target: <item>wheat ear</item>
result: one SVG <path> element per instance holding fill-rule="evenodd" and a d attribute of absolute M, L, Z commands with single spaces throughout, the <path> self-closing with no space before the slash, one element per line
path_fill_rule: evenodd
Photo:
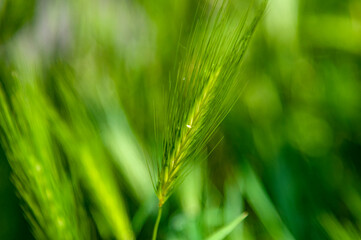
<path fill-rule="evenodd" d="M 229 112 L 236 101 L 245 85 L 246 81 L 239 78 L 240 65 L 251 38 L 266 6 L 266 1 L 258 8 L 254 17 L 250 20 L 250 10 L 240 18 L 233 10 L 229 1 L 217 1 L 213 4 L 204 4 L 200 9 L 199 17 L 195 24 L 191 37 L 187 45 L 185 56 L 181 62 L 175 79 L 175 83 L 171 85 L 171 91 L 168 108 L 168 123 L 163 143 L 163 155 L 158 163 L 157 172 L 156 194 L 159 200 L 159 211 L 158 218 L 161 213 L 161 209 L 177 185 L 182 181 L 189 170 L 192 163 L 201 159 L 207 143 L 219 125 Z M 157 225 L 156 223 L 153 239 L 156 238 Z"/>

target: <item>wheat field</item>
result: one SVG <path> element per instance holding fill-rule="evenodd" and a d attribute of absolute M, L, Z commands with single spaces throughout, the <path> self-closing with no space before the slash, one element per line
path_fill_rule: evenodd
<path fill-rule="evenodd" d="M 120 239 L 220 240 L 361 239 L 361 70 L 361 4 L 359 0 L 331 1 L 313 0 L 94 0 L 28 0 L 0 0 L 0 240 L 37 239 L 61 240 Z"/>

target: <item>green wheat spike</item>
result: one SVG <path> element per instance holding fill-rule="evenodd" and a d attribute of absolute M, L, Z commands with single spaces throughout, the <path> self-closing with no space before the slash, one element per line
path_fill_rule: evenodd
<path fill-rule="evenodd" d="M 168 124 L 163 143 L 163 156 L 158 163 L 156 191 L 159 201 L 159 214 L 156 224 L 153 239 L 155 239 L 162 207 L 174 190 L 176 185 L 183 180 L 192 163 L 200 160 L 207 143 L 219 125 L 234 105 L 246 83 L 245 79 L 239 79 L 240 66 L 247 47 L 266 6 L 266 2 L 259 8 L 251 21 L 249 17 L 249 11 L 244 17 L 240 17 L 233 11 L 229 1 L 217 1 L 213 3 L 206 2 L 201 8 L 190 39 L 187 46 L 185 56 L 181 62 L 174 83 L 172 82 L 170 98 L 168 104 Z"/>
<path fill-rule="evenodd" d="M 23 207 L 26 216 L 30 221 L 34 236 L 38 239 L 90 239 L 88 221 L 80 199 L 80 193 L 77 187 L 72 183 L 63 166 L 59 149 L 52 143 L 53 139 L 49 130 L 51 128 L 50 119 L 47 112 L 43 110 L 51 108 L 46 102 L 41 93 L 36 87 L 24 84 L 21 88 L 17 88 L 9 101 L 3 91 L 0 87 L 0 125 L 3 132 L 2 141 L 5 145 L 5 150 L 11 166 L 13 170 L 13 178 L 14 184 L 25 203 Z"/>

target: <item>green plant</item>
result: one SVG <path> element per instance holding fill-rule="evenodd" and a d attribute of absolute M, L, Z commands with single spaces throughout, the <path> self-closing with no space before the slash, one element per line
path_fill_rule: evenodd
<path fill-rule="evenodd" d="M 39 89 L 23 82 L 21 88 L 17 79 L 13 79 L 15 87 L 11 90 L 15 93 L 9 100 L 1 87 L 0 89 L 0 125 L 5 133 L 2 137 L 2 142 L 7 143 L 6 149 L 10 164 L 13 170 L 13 181 L 24 201 L 23 209 L 31 224 L 34 236 L 38 239 L 89 239 L 89 232 L 90 226 L 84 209 L 79 186 L 74 184 L 66 171 L 64 166 L 60 148 L 54 143 L 54 139 L 51 133 L 52 123 L 52 119 L 48 113 L 53 111 L 52 106 L 48 105 L 46 100 Z M 49 109 L 45 112 L 41 110 Z"/>
<path fill-rule="evenodd" d="M 266 6 L 266 1 L 262 4 L 251 21 L 249 20 L 250 10 L 241 18 L 232 8 L 231 4 L 227 1 L 217 1 L 213 3 L 207 2 L 201 5 L 198 17 L 187 45 L 185 55 L 180 63 L 174 80 L 171 84 L 171 93 L 168 102 L 168 115 L 166 131 L 163 141 L 163 154 L 157 163 L 156 193 L 159 200 L 159 213 L 154 228 L 153 239 L 156 239 L 158 227 L 162 212 L 162 207 L 174 190 L 177 185 L 182 181 L 194 162 L 201 160 L 208 142 L 219 125 L 229 112 L 236 101 L 245 85 L 246 81 L 239 78 L 240 69 L 242 60 L 251 38 Z"/>

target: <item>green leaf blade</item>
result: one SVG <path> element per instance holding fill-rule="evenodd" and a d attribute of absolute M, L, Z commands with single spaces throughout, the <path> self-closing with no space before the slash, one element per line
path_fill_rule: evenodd
<path fill-rule="evenodd" d="M 227 225 L 223 227 L 214 233 L 205 240 L 221 240 L 228 236 L 248 215 L 248 214 L 249 213 L 245 212 L 238 217 Z"/>

